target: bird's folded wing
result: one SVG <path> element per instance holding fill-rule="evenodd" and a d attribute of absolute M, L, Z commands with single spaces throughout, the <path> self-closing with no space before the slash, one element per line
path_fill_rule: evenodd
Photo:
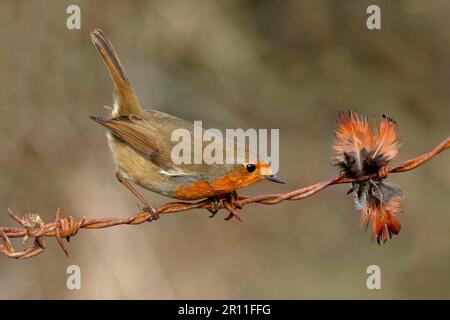
<path fill-rule="evenodd" d="M 169 176 L 185 175 L 189 175 L 189 172 L 181 169 L 174 165 L 170 158 L 170 154 L 161 150 L 158 141 L 154 138 L 156 135 L 156 130 L 151 126 L 145 120 L 133 115 L 107 119 L 99 117 L 90 117 L 95 121 L 108 128 L 112 134 L 120 140 L 128 145 L 138 152 L 143 156 L 162 169 L 161 173 L 167 172 Z"/>

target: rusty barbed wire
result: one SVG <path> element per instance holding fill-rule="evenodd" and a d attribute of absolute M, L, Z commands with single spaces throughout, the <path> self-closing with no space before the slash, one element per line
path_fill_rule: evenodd
<path fill-rule="evenodd" d="M 64 239 L 68 240 L 77 234 L 80 229 L 99 229 L 122 225 L 136 225 L 156 219 L 155 215 L 187 211 L 195 209 L 227 209 L 230 214 L 224 219 L 228 220 L 234 216 L 240 219 L 237 209 L 242 209 L 245 205 L 252 204 L 274 205 L 289 200 L 300 200 L 311 196 L 332 185 L 366 181 L 370 179 L 384 179 L 391 173 L 402 173 L 416 168 L 428 161 L 440 153 L 450 148 L 450 136 L 430 151 L 413 159 L 405 161 L 395 166 L 382 168 L 378 173 L 361 177 L 356 179 L 347 177 L 342 173 L 336 177 L 285 193 L 271 194 L 249 197 L 237 197 L 230 200 L 222 199 L 218 204 L 209 199 L 193 203 L 187 202 L 170 202 L 155 209 L 155 213 L 146 211 L 139 212 L 135 215 L 125 218 L 102 218 L 98 219 L 82 217 L 78 222 L 72 216 L 62 219 L 59 208 L 56 210 L 54 222 L 44 223 L 36 213 L 27 213 L 21 219 L 9 207 L 7 212 L 11 218 L 17 222 L 22 227 L 0 227 L 0 252 L 11 259 L 24 259 L 33 257 L 40 254 L 46 249 L 45 238 L 55 237 L 64 252 L 68 257 L 68 250 Z M 23 238 L 24 242 L 30 237 L 34 238 L 33 246 L 21 251 L 16 251 L 9 238 Z"/>

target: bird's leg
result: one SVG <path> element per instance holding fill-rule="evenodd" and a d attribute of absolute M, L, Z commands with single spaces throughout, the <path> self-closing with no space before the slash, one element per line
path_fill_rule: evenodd
<path fill-rule="evenodd" d="M 149 212 L 151 215 L 149 221 L 157 220 L 159 219 L 159 215 L 154 207 L 149 204 L 146 200 L 131 184 L 131 183 L 118 172 L 117 171 L 116 176 L 119 182 L 122 184 L 130 191 L 143 203 L 145 207 L 144 206 L 143 210 Z"/>

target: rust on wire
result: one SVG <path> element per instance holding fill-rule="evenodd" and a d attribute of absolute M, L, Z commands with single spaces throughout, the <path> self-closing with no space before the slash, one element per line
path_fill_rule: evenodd
<path fill-rule="evenodd" d="M 56 210 L 54 222 L 44 223 L 37 214 L 27 213 L 20 219 L 11 209 L 7 209 L 9 216 L 18 223 L 21 227 L 0 227 L 0 252 L 9 258 L 18 259 L 24 259 L 33 257 L 41 253 L 46 249 L 45 238 L 55 237 L 65 254 L 68 255 L 67 242 L 78 233 L 79 229 L 96 229 L 107 228 L 119 225 L 137 225 L 155 219 L 153 212 L 143 211 L 127 218 L 113 218 L 91 219 L 84 217 L 77 221 L 71 216 L 62 219 L 59 208 Z M 226 209 L 229 213 L 227 220 L 235 217 L 240 220 L 240 216 L 237 210 L 249 204 L 257 203 L 267 205 L 273 205 L 288 200 L 300 200 L 308 197 L 332 185 L 347 183 L 356 183 L 374 179 L 384 179 L 391 173 L 399 173 L 408 171 L 418 167 L 440 153 L 450 148 L 450 136 L 432 150 L 422 155 L 392 167 L 384 167 L 378 173 L 361 177 L 356 179 L 347 177 L 342 173 L 336 177 L 308 186 L 285 193 L 264 195 L 249 197 L 238 197 L 229 201 L 219 201 L 218 203 L 208 199 L 193 203 L 185 202 L 171 202 L 156 208 L 156 215 L 187 211 L 195 209 Z M 35 239 L 33 245 L 21 251 L 16 251 L 9 238 L 23 238 L 24 242 L 29 238 Z"/>

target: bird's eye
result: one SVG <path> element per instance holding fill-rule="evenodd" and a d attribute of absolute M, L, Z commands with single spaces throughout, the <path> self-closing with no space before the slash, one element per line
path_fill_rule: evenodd
<path fill-rule="evenodd" d="M 253 164 L 248 164 L 247 163 L 246 168 L 249 173 L 253 173 L 256 169 L 256 166 Z"/>

